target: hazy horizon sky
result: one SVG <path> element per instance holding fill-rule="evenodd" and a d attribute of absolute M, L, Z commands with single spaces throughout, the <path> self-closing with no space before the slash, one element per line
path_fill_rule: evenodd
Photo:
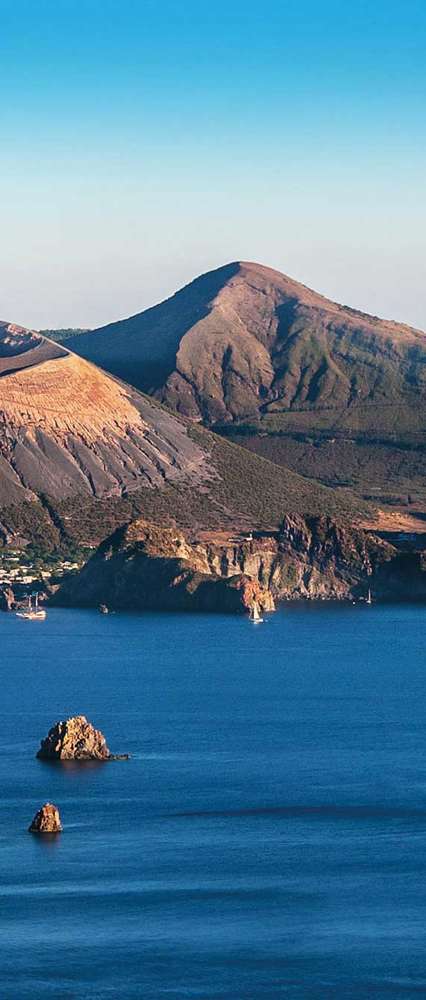
<path fill-rule="evenodd" d="M 1 221 L 0 318 L 35 328 L 100 325 L 135 313 L 157 302 L 200 273 L 233 260 L 253 260 L 277 268 L 338 301 L 426 329 L 425 88 L 426 3 L 422 0 L 347 0 L 271 0 L 264 3 L 191 0 L 0 0 Z"/>

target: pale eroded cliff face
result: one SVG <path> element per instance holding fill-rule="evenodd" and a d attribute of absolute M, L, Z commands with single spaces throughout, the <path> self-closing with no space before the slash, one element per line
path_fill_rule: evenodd
<path fill-rule="evenodd" d="M 391 546 L 371 534 L 343 527 L 327 517 L 303 517 L 295 515 L 285 517 L 278 532 L 265 536 L 243 541 L 233 545 L 206 544 L 206 555 L 212 570 L 226 576 L 238 572 L 242 572 L 258 580 L 261 584 L 269 589 L 277 600 L 302 598 L 319 599 L 343 599 L 364 591 L 380 565 L 392 558 L 394 551 Z"/>

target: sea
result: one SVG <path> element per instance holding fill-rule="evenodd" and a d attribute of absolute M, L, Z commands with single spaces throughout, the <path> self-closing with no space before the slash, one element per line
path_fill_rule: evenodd
<path fill-rule="evenodd" d="M 51 609 L 45 622 L 29 622 L 4 613 L 0 617 L 0 999 L 5 1000 L 270 1000 L 280 999 L 401 1000 L 426 994 L 426 608 L 420 605 L 287 604 L 256 626 L 245 618 L 217 615 L 140 614 Z M 83 713 L 104 733 L 112 752 L 129 752 L 132 759 L 101 764 L 48 764 L 35 759 L 39 743 L 56 720 Z M 64 830 L 51 839 L 26 832 L 35 811 L 48 799 L 60 807 Z"/>

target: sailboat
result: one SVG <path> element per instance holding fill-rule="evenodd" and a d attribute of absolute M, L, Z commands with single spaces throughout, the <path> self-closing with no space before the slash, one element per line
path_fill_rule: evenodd
<path fill-rule="evenodd" d="M 264 620 L 259 611 L 257 603 L 254 603 L 252 608 L 250 609 L 249 616 L 251 622 L 258 623 L 262 623 Z"/>
<path fill-rule="evenodd" d="M 29 596 L 28 601 L 28 608 L 21 611 L 16 612 L 17 617 L 29 620 L 44 620 L 47 614 L 45 609 L 39 607 L 38 600 L 38 593 L 35 596 L 34 604 L 33 604 L 31 595 Z"/>
<path fill-rule="evenodd" d="M 372 604 L 372 599 L 371 590 L 369 587 L 368 592 L 368 594 L 366 599 L 366 603 L 370 605 Z"/>

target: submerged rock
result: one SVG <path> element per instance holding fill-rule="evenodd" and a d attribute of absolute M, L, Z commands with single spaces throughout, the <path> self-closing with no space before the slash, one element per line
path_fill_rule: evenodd
<path fill-rule="evenodd" d="M 58 833 L 62 831 L 62 827 L 59 810 L 53 803 L 47 802 L 36 813 L 29 828 L 29 832 L 35 833 L 46 834 Z"/>
<path fill-rule="evenodd" d="M 41 746 L 37 754 L 37 758 L 49 760 L 81 760 L 97 760 L 101 761 L 121 759 L 128 759 L 129 754 L 113 755 L 106 744 L 106 739 L 100 731 L 95 729 L 84 715 L 69 718 L 64 721 L 59 721 L 54 724 L 45 739 L 41 741 Z"/>

